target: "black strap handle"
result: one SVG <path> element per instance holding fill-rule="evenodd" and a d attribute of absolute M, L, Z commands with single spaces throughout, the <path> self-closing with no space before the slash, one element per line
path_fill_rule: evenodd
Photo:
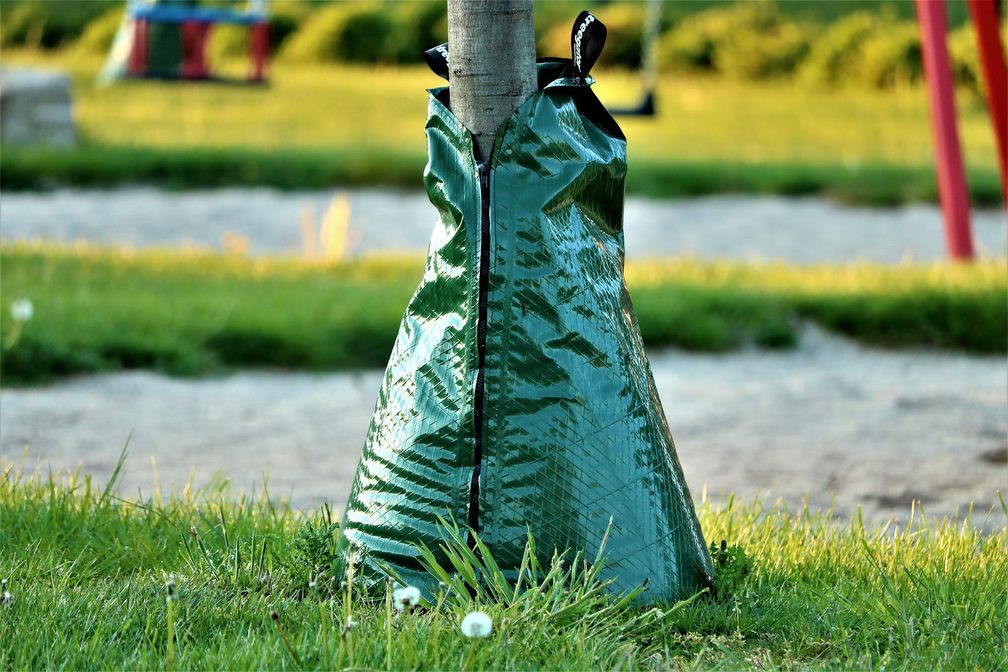
<path fill-rule="evenodd" d="M 605 43 L 607 35 L 607 30 L 604 24 L 588 11 L 582 11 L 575 20 L 571 36 L 572 61 L 579 76 L 583 77 L 587 76 L 591 68 L 599 58 Z"/>
<path fill-rule="evenodd" d="M 424 52 L 424 58 L 428 65 L 434 73 L 446 80 L 449 80 L 449 59 L 448 44 L 447 42 L 430 49 Z"/>

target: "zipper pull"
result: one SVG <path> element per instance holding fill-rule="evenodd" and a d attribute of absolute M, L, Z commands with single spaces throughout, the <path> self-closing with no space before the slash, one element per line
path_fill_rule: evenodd
<path fill-rule="evenodd" d="M 486 162 L 481 162 L 483 163 L 478 164 L 478 170 L 481 189 L 484 193 L 488 190 L 489 186 L 488 181 L 489 183 L 488 167 Z"/>

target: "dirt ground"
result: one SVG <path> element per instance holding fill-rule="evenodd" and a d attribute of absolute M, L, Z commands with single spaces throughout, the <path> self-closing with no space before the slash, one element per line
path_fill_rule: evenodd
<path fill-rule="evenodd" d="M 972 501 L 976 525 L 1004 524 L 994 491 L 1008 491 L 1008 364 L 1003 358 L 917 351 L 890 352 L 864 348 L 808 327 L 797 351 L 775 353 L 752 350 L 722 355 L 691 354 L 672 350 L 651 352 L 656 380 L 692 493 L 719 501 L 730 491 L 743 498 L 764 495 L 799 507 L 806 496 L 813 507 L 834 507 L 844 516 L 862 506 L 867 519 L 878 521 L 906 516 L 912 500 L 919 500 L 930 515 L 964 515 Z M 180 492 L 193 473 L 195 485 L 205 484 L 217 473 L 228 478 L 234 493 L 259 490 L 267 473 L 270 493 L 309 508 L 326 500 L 340 508 L 346 497 L 381 379 L 381 371 L 327 375 L 254 371 L 198 381 L 169 378 L 142 372 L 83 377 L 40 389 L 0 389 L 0 462 L 59 472 L 80 468 L 102 482 L 109 477 L 121 448 L 129 438 L 129 456 L 121 493 Z M 998 512 L 985 523 L 985 514 L 994 507 Z"/>

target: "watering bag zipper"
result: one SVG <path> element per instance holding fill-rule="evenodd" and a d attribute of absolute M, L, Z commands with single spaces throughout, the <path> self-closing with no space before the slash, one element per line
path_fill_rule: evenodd
<path fill-rule="evenodd" d="M 491 227 L 490 214 L 490 173 L 492 162 L 492 150 L 489 156 L 477 163 L 481 205 L 478 276 L 477 367 L 474 395 L 473 424 L 474 449 L 469 496 L 468 525 L 470 529 L 469 547 L 476 545 L 473 533 L 480 532 L 480 507 L 481 471 L 484 449 L 485 379 Z M 606 38 L 607 30 L 597 18 L 587 11 L 582 11 L 576 19 L 571 37 L 572 63 L 577 74 L 576 79 L 584 80 L 600 54 Z M 449 80 L 449 59 L 448 44 L 443 44 L 425 52 L 425 58 L 434 72 L 445 79 Z M 479 154 L 477 139 L 472 137 L 473 147 L 478 158 Z"/>
<path fill-rule="evenodd" d="M 479 532 L 481 462 L 483 458 L 485 403 L 485 375 L 490 249 L 490 157 L 480 161 L 478 143 L 475 137 L 470 135 L 476 163 L 476 177 L 479 182 L 481 212 L 480 219 L 478 272 L 477 359 L 477 368 L 474 392 L 473 425 L 473 464 L 470 481 L 468 515 L 467 524 L 472 532 Z M 430 49 L 424 53 L 425 60 L 434 72 L 445 80 L 450 78 L 448 43 Z M 475 538 L 470 533 L 468 542 L 470 547 L 475 547 Z"/>
<path fill-rule="evenodd" d="M 479 531 L 479 505 L 481 465 L 483 457 L 483 448 L 484 436 L 483 429 L 485 398 L 485 375 L 489 274 L 490 238 L 490 189 L 489 180 L 490 160 L 488 159 L 478 165 L 481 200 L 480 247 L 478 278 L 477 366 L 477 372 L 474 396 L 474 462 L 470 486 L 468 526 L 474 532 Z M 470 533 L 469 542 L 470 547 L 475 546 L 475 540 Z"/>

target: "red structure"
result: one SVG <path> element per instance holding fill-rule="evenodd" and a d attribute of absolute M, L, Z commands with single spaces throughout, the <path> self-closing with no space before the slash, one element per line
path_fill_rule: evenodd
<path fill-rule="evenodd" d="M 253 25 L 250 29 L 250 39 L 249 44 L 252 67 L 252 71 L 250 77 L 251 81 L 259 82 L 264 81 L 265 77 L 266 66 L 270 49 L 270 36 L 268 23 L 260 22 Z"/>
<path fill-rule="evenodd" d="M 147 71 L 147 59 L 149 50 L 148 39 L 148 33 L 149 29 L 148 22 L 144 19 L 135 19 L 133 25 L 133 39 L 132 46 L 129 53 L 128 72 L 130 76 L 140 76 Z"/>
<path fill-rule="evenodd" d="M 999 17 L 995 0 L 968 0 L 968 6 L 976 35 L 989 112 L 997 142 L 997 146 L 1002 192 L 1008 207 L 1008 67 L 1005 60 L 1003 43 L 998 29 Z"/>
<path fill-rule="evenodd" d="M 129 1 L 124 19 L 126 32 L 131 36 L 124 72 L 126 76 L 138 78 L 148 77 L 193 80 L 207 79 L 213 77 L 207 58 L 207 47 L 213 26 L 219 24 L 245 25 L 248 30 L 250 66 L 248 81 L 261 82 L 265 80 L 270 46 L 268 16 L 265 10 L 265 3 L 261 2 L 248 11 L 240 11 L 218 6 L 202 7 L 195 4 L 183 4 Z"/>
<path fill-rule="evenodd" d="M 203 79 L 209 77 L 206 55 L 206 47 L 211 24 L 193 20 L 182 22 L 181 29 L 183 60 L 181 74 L 183 79 Z"/>
<path fill-rule="evenodd" d="M 945 0 L 916 0 L 917 15 L 921 30 L 923 63 L 929 97 L 936 156 L 936 165 L 939 196 L 944 219 L 946 243 L 950 258 L 958 260 L 971 260 L 974 256 L 970 219 L 970 203 L 957 127 L 952 74 L 946 41 L 947 25 Z"/>

